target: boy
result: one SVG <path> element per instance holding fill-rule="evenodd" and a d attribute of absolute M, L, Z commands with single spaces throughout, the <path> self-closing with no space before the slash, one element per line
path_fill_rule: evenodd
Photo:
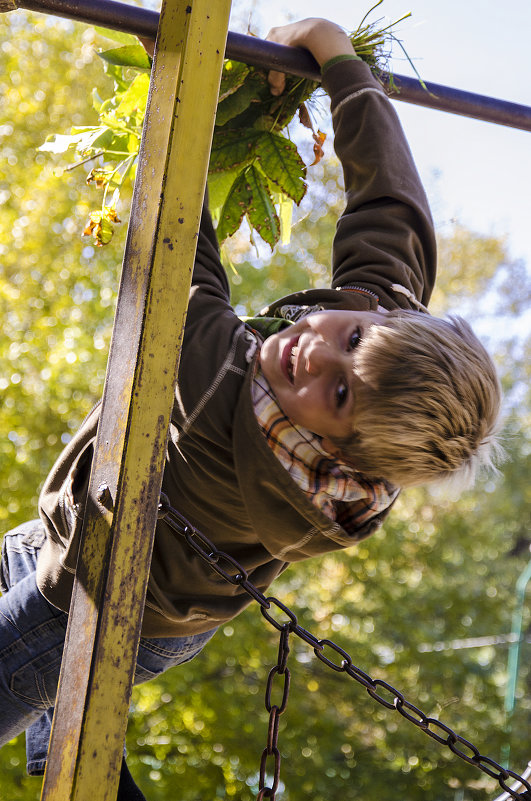
<path fill-rule="evenodd" d="M 336 150 L 344 168 L 347 207 L 338 224 L 334 247 L 332 289 L 296 293 L 268 308 L 258 318 L 243 324 L 230 307 L 228 282 L 220 262 L 215 235 L 208 212 L 203 213 L 162 487 L 172 506 L 248 571 L 250 580 L 263 591 L 289 563 L 355 544 L 381 524 L 402 486 L 473 473 L 479 462 L 488 463 L 500 402 L 499 385 L 490 358 L 464 322 L 435 320 L 424 313 L 435 278 L 435 243 L 429 208 L 408 148 L 390 103 L 366 66 L 356 57 L 349 39 L 334 23 L 312 19 L 271 31 L 269 38 L 284 44 L 308 48 L 323 68 L 323 84 L 331 96 Z M 96 407 L 60 457 L 44 485 L 39 504 L 40 519 L 5 535 L 0 606 L 0 744 L 28 728 L 29 771 L 42 772 L 65 632 L 98 414 Z M 157 527 L 136 675 L 139 682 L 196 655 L 220 624 L 236 616 L 250 602 L 240 588 L 221 581 L 161 520 Z M 282 76 L 271 77 L 273 92 L 282 92 Z M 126 773 L 119 797 L 127 798 Z"/>

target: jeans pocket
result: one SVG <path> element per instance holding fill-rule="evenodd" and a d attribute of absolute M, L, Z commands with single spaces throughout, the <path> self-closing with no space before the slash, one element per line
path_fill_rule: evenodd
<path fill-rule="evenodd" d="M 169 668 L 189 661 L 195 657 L 214 634 L 217 629 L 199 634 L 184 637 L 166 638 L 141 638 L 139 648 L 135 673 L 134 683 L 138 684 L 153 678 L 159 675 Z"/>
<path fill-rule="evenodd" d="M 0 587 L 2 594 L 6 592 L 29 574 L 35 571 L 39 552 L 46 538 L 44 526 L 40 520 L 34 520 L 17 527 L 4 535 L 2 546 L 2 559 L 0 573 Z"/>
<path fill-rule="evenodd" d="M 12 693 L 31 706 L 37 709 L 46 710 L 54 705 L 56 696 L 62 656 L 61 649 L 54 648 L 49 651 L 36 657 L 22 666 L 11 675 L 10 686 Z"/>

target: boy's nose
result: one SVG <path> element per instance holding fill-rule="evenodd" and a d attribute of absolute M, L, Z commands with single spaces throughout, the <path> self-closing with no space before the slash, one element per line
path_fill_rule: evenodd
<path fill-rule="evenodd" d="M 312 376 L 318 376 L 324 371 L 334 366 L 337 361 L 337 355 L 334 348 L 323 341 L 314 341 L 309 346 L 306 353 L 306 372 Z"/>

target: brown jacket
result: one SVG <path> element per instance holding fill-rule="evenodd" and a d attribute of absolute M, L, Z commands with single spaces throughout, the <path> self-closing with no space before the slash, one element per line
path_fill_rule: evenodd
<path fill-rule="evenodd" d="M 356 531 L 346 531 L 315 507 L 279 463 L 259 431 L 251 402 L 250 385 L 260 339 L 235 314 L 229 302 L 229 286 L 219 258 L 215 234 L 207 213 L 202 219 L 162 487 L 173 506 L 210 539 L 244 566 L 251 580 L 263 591 L 289 563 L 349 546 L 374 531 L 385 513 Z M 322 80 L 331 97 L 336 151 L 344 168 L 347 206 L 338 224 L 333 256 L 333 288 L 296 293 L 282 302 L 361 310 L 410 307 L 406 295 L 395 293 L 391 285 L 399 283 L 426 305 L 435 278 L 435 249 L 433 229 L 427 201 L 393 107 L 363 62 L 349 61 L 333 64 Z M 143 625 L 143 636 L 180 636 L 208 630 L 238 614 L 249 602 L 249 596 L 214 573 L 160 520 L 157 526 Z M 49 534 L 38 564 L 38 584 L 45 597 L 54 605 L 68 610 L 79 541 L 82 514 L 99 411 L 96 407 L 64 451 L 48 477 L 40 496 L 40 513 Z"/>

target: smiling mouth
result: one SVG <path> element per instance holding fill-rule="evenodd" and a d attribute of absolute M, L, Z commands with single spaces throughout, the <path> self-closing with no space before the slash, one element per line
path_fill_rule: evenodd
<path fill-rule="evenodd" d="M 291 382 L 293 383 L 294 377 L 294 370 L 295 348 L 291 348 L 290 358 L 287 365 L 287 371 Z"/>
<path fill-rule="evenodd" d="M 290 384 L 294 384 L 295 369 L 295 365 L 298 352 L 298 345 L 299 337 L 295 337 L 288 342 L 284 348 L 281 360 L 281 367 Z"/>

